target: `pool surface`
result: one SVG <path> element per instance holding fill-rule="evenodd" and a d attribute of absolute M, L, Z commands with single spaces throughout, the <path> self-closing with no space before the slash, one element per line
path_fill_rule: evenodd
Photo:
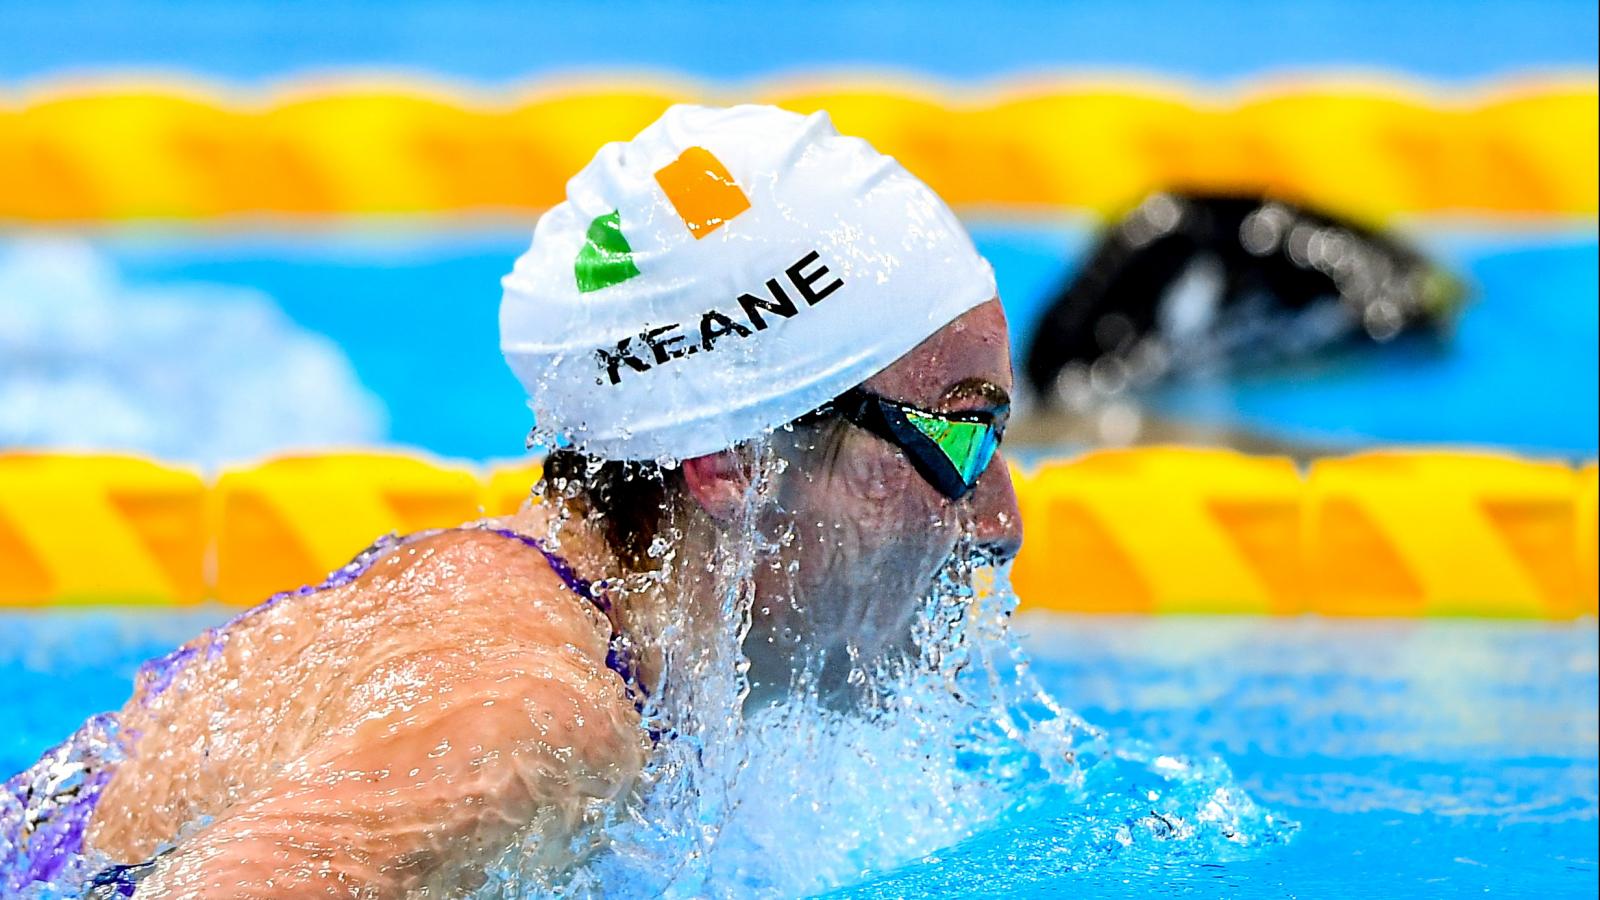
<path fill-rule="evenodd" d="M 1463 896 L 1594 897 L 1597 886 L 1597 738 L 1600 726 L 1596 623 L 1198 618 L 1107 618 L 1038 613 L 1020 617 L 1037 677 L 1058 699 L 1109 732 L 1113 743 L 1144 742 L 1164 753 L 1223 758 L 1257 802 L 1301 825 L 1288 844 L 1258 847 L 1221 861 L 1174 843 L 1171 855 L 1121 854 L 1115 845 L 1085 846 L 1068 800 L 986 825 L 958 845 L 838 890 L 838 897 L 890 897 L 931 895 L 1315 897 Z M 188 613 L 49 612 L 0 614 L 0 775 L 18 771 L 92 713 L 121 705 L 137 663 L 224 619 L 228 611 L 216 607 Z"/>

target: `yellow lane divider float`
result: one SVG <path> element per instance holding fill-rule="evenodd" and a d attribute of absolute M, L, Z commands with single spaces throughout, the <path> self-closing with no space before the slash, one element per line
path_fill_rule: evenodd
<path fill-rule="evenodd" d="M 1025 608 L 1122 613 L 1222 613 L 1567 618 L 1596 614 L 1597 469 L 1490 454 L 1388 451 L 1315 461 L 1304 473 L 1289 458 L 1250 456 L 1226 450 L 1143 448 L 1096 452 L 1015 472 L 1027 539 L 1012 576 Z M 481 515 L 510 513 L 528 498 L 541 470 L 526 461 L 479 470 L 400 453 L 296 455 L 226 472 L 209 485 L 195 472 L 126 456 L 0 453 L 0 605 L 107 604 L 187 604 L 211 597 L 232 604 L 251 604 L 274 592 L 319 580 L 382 534 L 456 525 Z"/>
<path fill-rule="evenodd" d="M 317 582 L 379 536 L 459 524 L 478 517 L 483 487 L 473 471 L 404 455 L 362 454 L 288 456 L 250 468 L 224 472 L 214 487 L 217 572 L 215 582 L 215 596 L 225 603 L 249 605 L 285 588 Z"/>
<path fill-rule="evenodd" d="M 1094 453 L 1074 460 L 1050 463 L 1016 479 L 1025 532 L 1025 548 L 1012 573 L 1019 595 L 1036 606 L 1114 612 L 1290 612 L 1298 610 L 1303 589 L 1300 570 L 1302 480 L 1292 460 L 1180 449 L 1158 448 Z"/>
<path fill-rule="evenodd" d="M 206 517 L 207 487 L 197 472 L 130 457 L 0 453 L 0 605 L 99 603 L 194 603 L 206 597 L 206 563 L 209 539 Z"/>
<path fill-rule="evenodd" d="M 374 82 L 335 78 L 261 94 L 191 83 L 114 80 L 60 82 L 0 99 L 0 221 L 106 221 L 203 218 L 237 214 L 352 214 L 538 210 L 560 201 L 566 180 L 605 142 L 630 138 L 674 102 L 770 102 L 804 113 L 826 108 L 842 132 L 867 138 L 960 207 L 1070 207 L 1109 213 L 1155 189 L 1259 190 L 1372 220 L 1412 213 L 1594 215 L 1600 205 L 1600 96 L 1591 73 L 1509 81 L 1470 91 L 1431 89 L 1395 82 L 1299 79 L 1265 83 L 1245 92 L 1200 91 L 1160 82 L 1035 79 L 978 91 L 907 82 L 807 80 L 735 90 L 660 81 L 559 82 L 516 94 L 475 93 L 416 81 Z"/>
<path fill-rule="evenodd" d="M 1565 465 L 1496 457 L 1389 453 L 1316 461 L 1310 469 L 1305 506 L 1308 597 L 1313 608 L 1330 613 L 1371 614 L 1571 617 L 1580 613 L 1576 547 L 1578 479 Z"/>
<path fill-rule="evenodd" d="M 1579 577 L 1579 608 L 1592 614 L 1600 605 L 1600 528 L 1596 528 L 1600 515 L 1600 468 L 1593 462 L 1582 468 L 1578 494 L 1576 540 Z"/>

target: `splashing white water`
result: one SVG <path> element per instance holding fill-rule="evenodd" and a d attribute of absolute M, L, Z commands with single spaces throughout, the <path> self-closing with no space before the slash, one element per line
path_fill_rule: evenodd
<path fill-rule="evenodd" d="M 997 568 L 972 544 L 960 545 L 921 603 L 909 657 L 856 664 L 848 676 L 857 705 L 846 710 L 818 693 L 816 671 L 800 673 L 793 694 L 769 706 L 749 703 L 742 646 L 750 623 L 751 577 L 763 547 L 753 523 L 760 487 L 748 497 L 746 541 L 724 541 L 708 567 L 719 576 L 723 630 L 711 645 L 698 648 L 681 632 L 662 635 L 670 659 L 664 684 L 645 707 L 646 723 L 660 738 L 632 802 L 616 810 L 593 810 L 597 828 L 570 849 L 579 866 L 555 876 L 537 864 L 548 856 L 523 847 L 494 866 L 480 896 L 732 897 L 809 895 L 853 883 L 939 851 L 1006 820 L 1050 810 L 1054 840 L 1072 844 L 1069 868 L 1105 865 L 1119 858 L 1236 858 L 1254 845 L 1281 842 L 1297 827 L 1255 806 L 1220 760 L 1191 761 L 1141 746 L 1118 744 L 1059 704 L 1035 681 L 1010 621 L 1017 603 L 1005 567 Z M 687 622 L 686 609 L 663 617 L 671 623 Z"/>
<path fill-rule="evenodd" d="M 344 354 L 331 340 L 297 327 L 266 295 L 233 286 L 194 284 L 141 288 L 126 284 L 108 258 L 82 239 L 30 237 L 0 247 L 0 444 L 135 452 L 208 464 L 251 458 L 288 447 L 368 444 L 382 439 L 388 427 L 382 403 L 361 385 Z"/>

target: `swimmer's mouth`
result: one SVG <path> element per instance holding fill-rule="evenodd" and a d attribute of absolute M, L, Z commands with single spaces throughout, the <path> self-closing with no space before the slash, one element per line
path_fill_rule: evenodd
<path fill-rule="evenodd" d="M 958 541 L 934 576 L 935 585 L 942 578 L 953 576 L 959 577 L 969 576 L 978 569 L 999 569 L 1009 564 L 1010 560 L 997 548 L 981 543 L 968 533 Z"/>

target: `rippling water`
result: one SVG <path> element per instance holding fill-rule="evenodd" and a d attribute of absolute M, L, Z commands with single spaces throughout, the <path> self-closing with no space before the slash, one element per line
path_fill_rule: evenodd
<path fill-rule="evenodd" d="M 688 872 L 712 887 L 788 877 L 802 894 L 837 876 L 839 896 L 1054 893 L 1085 897 L 1137 894 L 1233 897 L 1340 896 L 1593 896 L 1596 882 L 1596 635 L 1594 623 L 1366 622 L 1226 618 L 1122 619 L 1035 613 L 1015 620 L 1034 663 L 1006 688 L 1021 716 L 1051 717 L 1026 697 L 1020 679 L 1030 679 L 1104 730 L 1102 738 L 1069 715 L 1060 734 L 1027 746 L 1002 734 L 981 734 L 972 742 L 1004 752 L 936 770 L 913 719 L 847 721 L 820 711 L 801 740 L 783 718 L 747 723 L 741 751 L 724 759 L 769 759 L 742 769 L 741 807 L 715 824 L 710 860 L 650 871 L 682 837 L 657 823 L 613 822 L 611 831 L 637 843 L 637 853 L 594 859 L 587 878 L 652 876 L 632 883 L 641 893 L 664 878 L 691 894 Z M 187 613 L 13 613 L 0 621 L 0 771 L 18 771 L 92 712 L 121 703 L 136 663 L 225 618 L 226 610 Z M 1174 841 L 1150 815 L 1149 790 L 1170 808 L 1200 809 L 1200 799 L 1222 785 L 1253 796 L 1256 836 L 1267 834 L 1263 807 L 1302 823 L 1288 843 L 1237 844 L 1213 832 Z M 1045 782 L 1029 757 L 1065 737 L 1077 763 L 1055 782 Z M 980 660 L 960 675 L 987 702 L 987 672 Z M 1164 754 L 1193 761 L 1192 778 L 1159 761 Z M 814 759 L 821 770 L 794 776 L 792 761 Z M 958 810 L 971 818 L 933 822 L 934 809 Z M 1209 768 L 1218 754 L 1231 761 L 1233 779 Z M 991 656 L 1000 673 L 1021 657 Z"/>

